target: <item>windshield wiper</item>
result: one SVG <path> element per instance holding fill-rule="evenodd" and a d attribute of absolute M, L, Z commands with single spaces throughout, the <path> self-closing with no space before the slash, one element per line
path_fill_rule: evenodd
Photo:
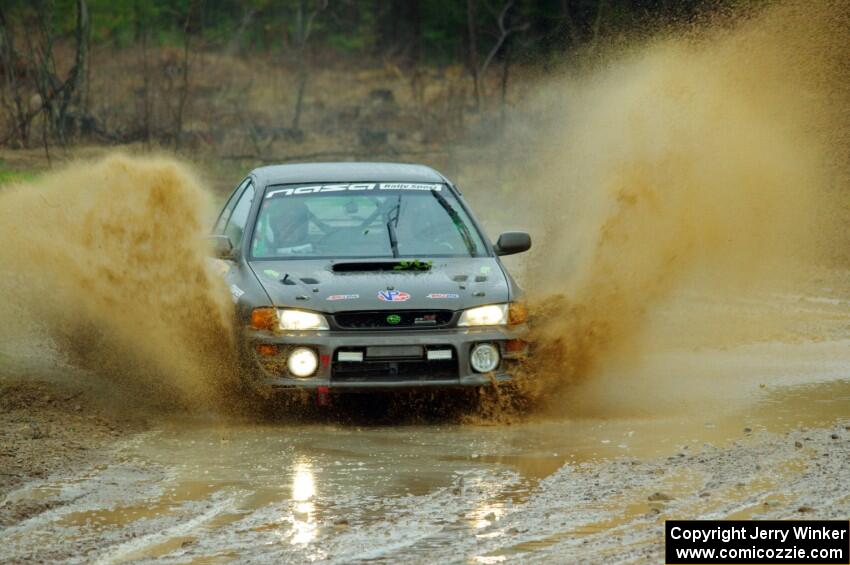
<path fill-rule="evenodd" d="M 442 194 L 435 190 L 431 190 L 432 195 L 444 209 L 450 217 L 453 223 L 460 235 L 471 257 L 476 257 L 478 253 L 476 244 L 470 233 L 468 228 L 458 213 L 445 198 Z"/>
<path fill-rule="evenodd" d="M 393 257 L 395 258 L 399 257 L 398 240 L 396 229 L 398 224 L 401 201 L 401 194 L 399 194 L 396 205 L 387 213 L 388 220 L 386 224 L 389 236 Z"/>

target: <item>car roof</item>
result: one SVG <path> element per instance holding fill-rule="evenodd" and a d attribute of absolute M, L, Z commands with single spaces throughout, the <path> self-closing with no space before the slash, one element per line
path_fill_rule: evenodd
<path fill-rule="evenodd" d="M 376 162 L 327 162 L 325 163 L 310 163 L 275 165 L 260 167 L 251 171 L 261 185 L 266 185 L 311 182 L 355 182 L 376 181 L 399 182 L 447 182 L 440 173 L 425 165 Z"/>

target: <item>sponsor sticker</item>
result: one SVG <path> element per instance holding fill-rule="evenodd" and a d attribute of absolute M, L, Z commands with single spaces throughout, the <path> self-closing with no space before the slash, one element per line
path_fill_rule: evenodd
<path fill-rule="evenodd" d="M 281 274 L 277 271 L 272 269 L 267 269 L 262 272 L 266 275 L 273 278 L 280 278 Z"/>
<path fill-rule="evenodd" d="M 337 294 L 335 295 L 331 295 L 326 298 L 326 300 L 331 301 L 350 300 L 357 299 L 361 296 L 358 294 Z"/>
<path fill-rule="evenodd" d="M 437 184 L 405 183 L 381 183 L 379 186 L 380 190 L 408 190 L 431 191 L 440 191 L 441 185 Z"/>
<path fill-rule="evenodd" d="M 427 295 L 426 294 L 426 298 L 433 299 L 460 299 L 459 294 L 451 293 L 432 293 Z"/>
<path fill-rule="evenodd" d="M 404 302 L 410 299 L 410 294 L 406 292 L 394 290 L 383 290 L 378 292 L 377 296 L 379 300 L 387 302 Z"/>
<path fill-rule="evenodd" d="M 436 314 L 426 314 L 420 317 L 416 317 L 414 321 L 414 325 L 436 325 L 437 323 Z"/>
<path fill-rule="evenodd" d="M 245 294 L 245 291 L 240 288 L 234 284 L 230 284 L 230 290 L 234 303 L 238 302 L 239 298 Z"/>
<path fill-rule="evenodd" d="M 401 316 L 397 314 L 391 314 L 387 316 L 386 320 L 388 324 L 392 325 L 396 325 L 400 323 L 401 321 Z"/>
<path fill-rule="evenodd" d="M 268 199 L 280 196 L 286 196 L 336 192 L 358 192 L 376 190 L 389 190 L 412 191 L 433 191 L 438 192 L 442 190 L 442 185 L 435 183 L 348 183 L 344 184 L 314 185 L 282 188 L 268 191 L 265 198 Z"/>

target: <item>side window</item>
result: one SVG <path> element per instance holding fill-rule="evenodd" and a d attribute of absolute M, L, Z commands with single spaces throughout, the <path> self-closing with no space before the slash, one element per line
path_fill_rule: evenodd
<path fill-rule="evenodd" d="M 246 186 L 250 184 L 251 180 L 249 177 L 243 181 L 233 192 L 229 199 L 222 210 L 213 230 L 213 234 L 222 234 L 227 223 L 240 197 Z"/>
<path fill-rule="evenodd" d="M 253 184 L 249 184 L 242 194 L 239 198 L 225 227 L 224 232 L 231 240 L 235 248 L 239 246 L 245 229 L 255 192 Z"/>

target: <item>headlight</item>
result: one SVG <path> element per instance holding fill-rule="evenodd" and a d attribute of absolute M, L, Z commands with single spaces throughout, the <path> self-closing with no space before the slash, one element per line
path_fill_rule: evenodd
<path fill-rule="evenodd" d="M 311 312 L 295 310 L 282 309 L 278 310 L 279 326 L 281 330 L 328 330 L 328 325 L 326 319 L 322 315 Z"/>
<path fill-rule="evenodd" d="M 320 314 L 301 310 L 266 308 L 253 309 L 251 320 L 251 326 L 256 329 L 273 331 L 278 330 L 328 330 L 327 320 Z"/>
<path fill-rule="evenodd" d="M 508 304 L 495 304 L 472 308 L 464 311 L 461 316 L 458 322 L 458 326 L 480 326 L 503 325 L 507 324 L 508 318 Z"/>

